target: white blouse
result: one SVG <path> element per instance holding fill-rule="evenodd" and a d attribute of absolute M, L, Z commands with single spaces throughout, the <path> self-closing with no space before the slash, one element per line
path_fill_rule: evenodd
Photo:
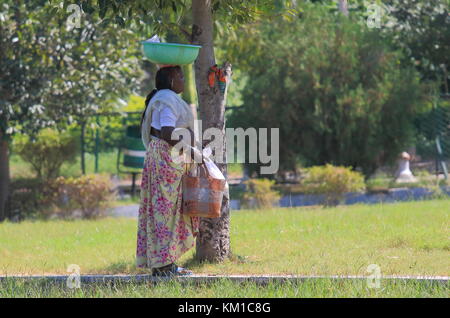
<path fill-rule="evenodd" d="M 158 110 L 154 110 L 152 113 L 152 117 L 151 126 L 152 127 L 156 129 L 161 130 L 161 127 L 176 127 L 177 117 L 170 108 L 166 105 L 161 105 L 161 106 Z"/>
<path fill-rule="evenodd" d="M 171 90 L 167 89 L 161 89 L 163 90 L 158 90 L 149 102 L 144 118 L 141 131 L 142 141 L 146 149 L 150 139 L 150 132 L 151 126 L 157 129 L 161 129 L 162 126 L 168 126 L 178 128 L 189 128 L 194 132 L 194 119 L 191 107 L 177 94 Z"/>

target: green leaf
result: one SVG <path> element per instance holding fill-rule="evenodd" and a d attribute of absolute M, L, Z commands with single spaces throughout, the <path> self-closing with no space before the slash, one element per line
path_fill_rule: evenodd
<path fill-rule="evenodd" d="M 220 6 L 220 2 L 219 1 L 215 1 L 215 3 L 213 5 L 213 11 L 215 11 L 219 10 Z"/>
<path fill-rule="evenodd" d="M 93 14 L 95 11 L 94 7 L 88 2 L 86 1 L 81 3 L 81 7 L 84 13 L 89 14 Z"/>
<path fill-rule="evenodd" d="M 115 22 L 121 26 L 122 27 L 126 26 L 125 25 L 125 20 L 121 17 L 117 15 L 116 14 L 115 21 Z"/>
<path fill-rule="evenodd" d="M 106 0 L 98 0 L 99 11 L 99 15 L 101 19 L 104 19 L 108 10 L 108 7 L 106 3 Z"/>

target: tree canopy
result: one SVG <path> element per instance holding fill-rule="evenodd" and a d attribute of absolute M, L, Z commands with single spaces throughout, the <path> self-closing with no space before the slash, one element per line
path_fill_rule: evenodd
<path fill-rule="evenodd" d="M 134 84 L 139 74 L 139 64 L 132 49 L 138 47 L 135 35 L 131 30 L 124 30 L 114 25 L 108 26 L 101 24 L 95 15 L 84 17 L 78 29 L 67 25 L 68 12 L 61 15 L 54 15 L 61 8 L 44 1 L 4 0 L 0 6 L 0 221 L 5 218 L 5 204 L 8 193 L 9 181 L 9 139 L 16 131 L 34 135 L 44 127 L 59 125 L 64 125 L 95 111 L 113 101 L 119 96 L 126 96 L 134 88 Z"/>
<path fill-rule="evenodd" d="M 245 61 L 246 69 L 251 72 L 243 93 L 243 108 L 233 112 L 229 122 L 233 127 L 280 127 L 280 167 L 292 171 L 299 162 L 304 165 L 319 165 L 328 163 L 349 166 L 360 169 L 368 176 L 380 165 L 391 162 L 411 140 L 413 133 L 412 119 L 421 108 L 423 97 L 418 73 L 411 67 L 401 67 L 402 55 L 380 36 L 379 32 L 360 25 L 345 17 L 331 14 L 323 8 L 311 7 L 298 19 L 292 22 L 276 19 L 270 24 L 261 24 L 257 30 L 260 36 L 256 38 L 247 37 L 246 50 L 239 56 Z M 254 52 L 250 58 L 246 58 L 248 51 Z"/>
<path fill-rule="evenodd" d="M 66 122 L 75 116 L 80 116 L 97 111 L 119 96 L 127 96 L 134 87 L 139 76 L 139 63 L 135 56 L 138 48 L 137 40 L 131 30 L 124 30 L 113 25 L 106 27 L 94 16 L 84 17 L 80 28 L 67 27 L 67 14 L 61 17 L 53 14 L 55 8 L 45 2 L 40 3 L 20 1 L 6 1 L 1 8 L 2 22 L 0 28 L 1 49 L 0 54 L 1 83 L 0 112 L 3 134 L 18 131 L 32 133 L 43 127 L 54 125 L 60 122 Z"/>

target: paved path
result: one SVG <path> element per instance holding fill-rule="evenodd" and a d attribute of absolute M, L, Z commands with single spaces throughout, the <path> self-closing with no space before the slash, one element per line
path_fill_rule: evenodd
<path fill-rule="evenodd" d="M 432 198 L 433 193 L 431 190 L 424 188 L 397 188 L 393 189 L 390 189 L 385 192 L 375 193 L 349 193 L 345 194 L 345 205 L 360 204 L 392 203 L 397 202 L 417 200 L 426 200 Z M 296 207 L 316 205 L 322 205 L 324 199 L 323 195 L 316 195 L 296 194 L 294 195 L 286 195 L 281 198 L 279 202 L 279 207 Z M 108 213 L 109 215 L 119 217 L 130 217 L 137 218 L 139 206 L 138 204 L 134 204 L 134 205 L 122 206 L 110 209 Z M 240 210 L 241 204 L 239 200 L 232 199 L 230 202 L 230 209 L 233 211 Z M 450 187 L 442 187 L 442 190 L 450 196 Z"/>
<path fill-rule="evenodd" d="M 196 284 L 205 283 L 212 283 L 223 279 L 227 279 L 237 283 L 248 282 L 252 282 L 261 285 L 267 284 L 269 282 L 286 283 L 284 282 L 295 283 L 301 283 L 310 280 L 330 279 L 337 280 L 367 280 L 368 276 L 309 276 L 287 275 L 195 275 L 183 277 L 176 277 L 172 278 L 166 277 L 153 277 L 148 274 L 143 274 L 139 275 L 80 275 L 80 283 L 132 282 L 150 282 L 157 283 L 172 280 L 176 280 L 182 283 L 192 283 Z M 380 278 L 382 280 L 415 281 L 419 282 L 441 284 L 445 284 L 450 286 L 450 277 L 446 276 L 385 276 Z M 66 282 L 69 276 L 67 275 L 55 275 L 45 276 L 33 275 L 29 276 L 21 275 L 12 275 L 10 276 L 0 276 L 0 282 L 9 279 L 36 280 L 50 280 L 56 282 Z"/>
<path fill-rule="evenodd" d="M 138 214 L 139 206 L 139 204 L 132 204 L 134 205 L 118 206 L 120 207 L 111 208 L 107 211 L 107 215 L 109 216 L 118 217 L 124 217 L 137 218 Z"/>
<path fill-rule="evenodd" d="M 138 216 L 139 204 L 130 204 L 132 205 L 117 206 L 119 207 L 109 208 L 106 215 L 110 216 L 117 217 L 122 217 L 137 218 Z M 230 206 L 232 210 L 238 210 L 240 206 L 238 200 L 231 200 L 231 206 Z"/>

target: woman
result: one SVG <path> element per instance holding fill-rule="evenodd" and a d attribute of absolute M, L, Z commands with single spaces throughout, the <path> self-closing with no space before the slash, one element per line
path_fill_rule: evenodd
<path fill-rule="evenodd" d="M 182 194 L 181 179 L 185 169 L 185 165 L 171 157 L 171 148 L 180 140 L 172 140 L 171 136 L 174 128 L 188 128 L 191 132 L 195 129 L 191 107 L 177 95 L 184 90 L 184 77 L 180 66 L 161 67 L 156 74 L 155 89 L 148 95 L 145 103 L 146 107 L 142 116 L 141 125 L 142 139 L 146 149 L 146 156 L 142 175 L 141 188 L 141 198 L 138 222 L 136 267 L 153 269 L 153 275 L 191 275 L 191 271 L 177 266 L 175 262 L 180 256 L 194 246 L 194 240 L 198 232 L 199 218 L 183 215 L 181 209 Z"/>

